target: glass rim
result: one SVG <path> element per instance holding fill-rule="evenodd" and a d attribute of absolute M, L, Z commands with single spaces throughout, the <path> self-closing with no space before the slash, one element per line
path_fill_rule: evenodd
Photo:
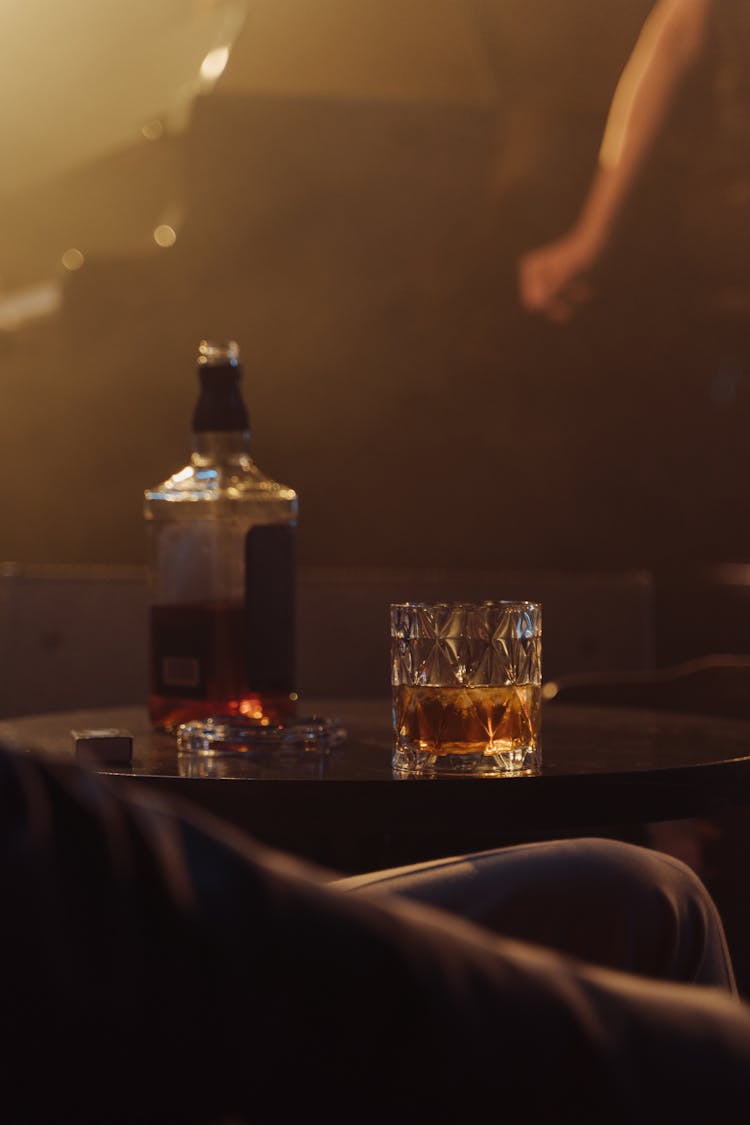
<path fill-rule="evenodd" d="M 490 599 L 479 601 L 412 601 L 390 602 L 390 610 L 423 609 L 460 609 L 507 608 L 542 609 L 542 604 L 540 600 L 512 599 Z"/>

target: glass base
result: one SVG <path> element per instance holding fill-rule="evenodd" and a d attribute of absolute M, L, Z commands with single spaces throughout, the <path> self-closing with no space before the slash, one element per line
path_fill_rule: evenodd
<path fill-rule="evenodd" d="M 409 743 L 397 737 L 392 758 L 393 774 L 399 777 L 423 777 L 428 778 L 451 777 L 470 777 L 499 778 L 536 775 L 541 769 L 541 750 L 538 743 L 516 746 L 471 749 L 459 752 L 443 751 L 438 754 L 428 746 Z"/>

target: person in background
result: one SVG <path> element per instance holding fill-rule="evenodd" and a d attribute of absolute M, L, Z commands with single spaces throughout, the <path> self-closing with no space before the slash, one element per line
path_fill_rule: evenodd
<path fill-rule="evenodd" d="M 746 1122 L 750 1099 L 750 1008 L 739 998 L 720 918 L 706 888 L 688 868 L 667 856 L 613 840 L 589 839 L 543 842 L 344 879 L 268 848 L 191 806 L 163 801 L 144 790 L 114 791 L 107 780 L 72 763 L 51 763 L 28 751 L 0 749 L 0 866 L 3 1047 L 0 1057 L 0 1103 L 4 1119 L 16 1125 L 75 1122 L 79 1125 L 287 1123 L 304 1116 L 340 1125 L 483 1120 L 489 1111 L 508 1124 L 645 1125 Z"/>
<path fill-rule="evenodd" d="M 709 445 L 706 417 L 716 418 L 722 436 L 711 452 L 714 467 L 723 455 L 727 476 L 736 476 L 746 441 L 746 430 L 736 402 L 748 363 L 748 319 L 750 315 L 750 82 L 750 5 L 741 0 L 657 0 L 644 24 L 618 82 L 608 112 L 594 175 L 574 224 L 559 237 L 522 255 L 518 264 L 518 294 L 523 309 L 559 325 L 568 325 L 594 294 L 597 271 L 611 248 L 655 150 L 666 141 L 677 103 L 694 80 L 699 94 L 692 100 L 688 135 L 675 139 L 674 147 L 683 175 L 671 208 L 679 213 L 684 238 L 674 274 L 697 278 L 690 320 L 710 323 L 713 346 L 705 365 L 708 388 L 706 407 L 699 417 L 700 437 Z M 688 862 L 701 875 L 707 874 L 707 850 L 726 833 L 727 821 L 720 829 L 712 820 L 700 819 L 649 825 L 649 843 Z M 693 462 L 695 445 L 689 445 L 689 458 Z"/>
<path fill-rule="evenodd" d="M 560 237 L 521 256 L 518 269 L 519 296 L 523 308 L 559 324 L 567 324 L 592 295 L 595 272 L 611 244 L 626 207 L 654 149 L 664 131 L 682 87 L 704 57 L 713 34 L 713 14 L 723 0 L 658 0 L 646 21 L 614 92 L 599 153 L 597 168 L 579 214 L 571 228 Z"/>

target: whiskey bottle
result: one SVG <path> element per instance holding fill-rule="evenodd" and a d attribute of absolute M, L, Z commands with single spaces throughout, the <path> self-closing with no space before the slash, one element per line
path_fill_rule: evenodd
<path fill-rule="evenodd" d="M 149 543 L 151 599 L 150 620 L 150 718 L 156 728 L 173 732 L 183 723 L 230 715 L 266 726 L 295 715 L 295 539 L 298 503 L 296 491 L 265 476 L 252 460 L 250 422 L 242 394 L 239 349 L 235 342 L 217 343 L 201 341 L 197 363 L 200 388 L 192 423 L 192 452 L 189 462 L 170 477 L 144 493 L 144 513 Z"/>

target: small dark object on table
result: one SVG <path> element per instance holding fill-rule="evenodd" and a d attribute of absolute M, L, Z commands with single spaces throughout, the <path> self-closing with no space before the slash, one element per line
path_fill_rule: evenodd
<path fill-rule="evenodd" d="M 84 764 L 128 764 L 132 761 L 133 737 L 130 731 L 116 728 L 88 729 L 71 731 L 76 759 Z"/>

